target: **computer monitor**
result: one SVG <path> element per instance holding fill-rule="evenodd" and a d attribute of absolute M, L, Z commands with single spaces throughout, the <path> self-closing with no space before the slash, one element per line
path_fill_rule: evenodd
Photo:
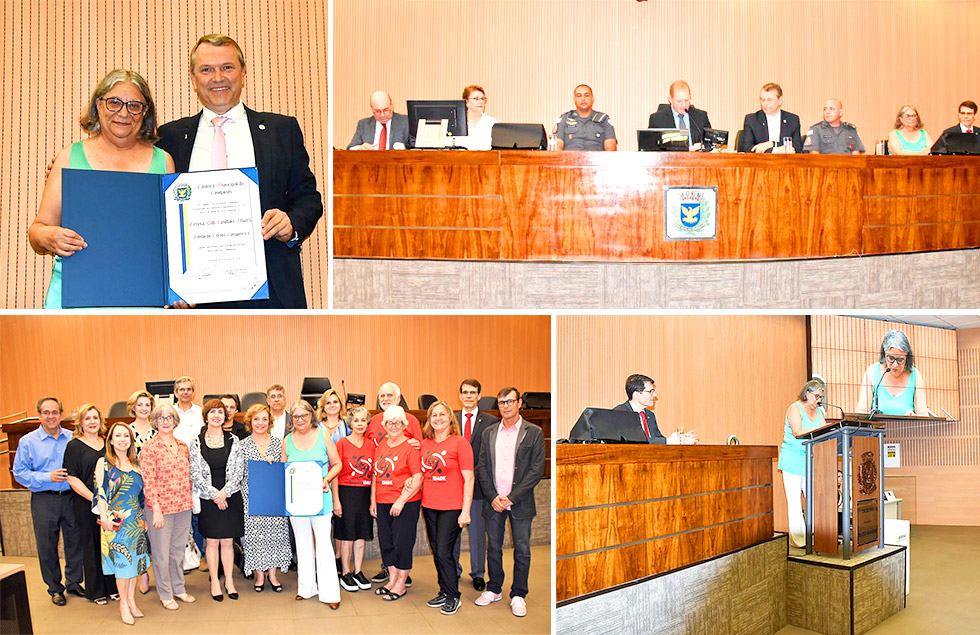
<path fill-rule="evenodd" d="M 690 130 L 686 129 L 660 128 L 637 129 L 637 142 L 639 151 L 689 151 Z"/>
<path fill-rule="evenodd" d="M 159 381 L 149 381 L 145 382 L 145 390 L 155 397 L 164 397 L 174 394 L 174 388 L 175 380 L 161 380 Z"/>
<path fill-rule="evenodd" d="M 704 151 L 710 151 L 718 146 L 728 146 L 729 131 L 709 128 L 705 128 L 703 132 L 702 149 Z"/>
<path fill-rule="evenodd" d="M 544 126 L 540 124 L 508 123 L 497 122 L 491 129 L 492 149 L 543 150 L 547 150 L 547 136 Z"/>
<path fill-rule="evenodd" d="M 624 443 L 647 444 L 648 440 L 641 426 L 636 413 L 629 411 L 594 408 L 586 408 L 581 414 L 569 434 L 569 440 L 581 443 Z"/>
<path fill-rule="evenodd" d="M 970 133 L 965 133 L 959 132 L 946 135 L 946 154 L 957 155 L 976 155 L 980 154 L 980 136 Z"/>
<path fill-rule="evenodd" d="M 465 101 L 461 100 L 408 100 L 407 104 L 409 123 L 409 133 L 412 138 L 412 146 L 419 148 L 445 147 L 447 138 L 464 136 L 468 136 Z M 426 120 L 426 128 L 419 132 L 419 124 L 421 120 Z"/>

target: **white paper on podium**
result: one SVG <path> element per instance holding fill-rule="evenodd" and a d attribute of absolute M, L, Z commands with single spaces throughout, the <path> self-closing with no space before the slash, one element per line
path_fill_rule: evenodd
<path fill-rule="evenodd" d="M 323 515 L 323 468 L 321 463 L 317 461 L 298 461 L 285 464 L 285 508 L 287 513 L 292 516 L 312 516 Z"/>

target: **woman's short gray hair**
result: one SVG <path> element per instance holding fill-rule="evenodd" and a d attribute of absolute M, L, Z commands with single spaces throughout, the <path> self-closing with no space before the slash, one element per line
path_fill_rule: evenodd
<path fill-rule="evenodd" d="M 906 354 L 905 368 L 911 370 L 914 365 L 914 358 L 909 339 L 903 331 L 899 330 L 891 330 L 884 336 L 881 346 L 879 362 L 884 364 L 886 360 L 886 351 L 890 348 L 896 348 L 902 351 Z"/>
<path fill-rule="evenodd" d="M 98 101 L 103 97 L 117 84 L 124 81 L 128 81 L 136 86 L 140 92 L 147 106 L 147 110 L 144 113 L 138 137 L 149 142 L 158 140 L 156 110 L 151 91 L 145 79 L 137 72 L 125 69 L 116 69 L 109 72 L 96 86 L 91 96 L 87 109 L 79 121 L 82 128 L 90 134 L 95 135 L 101 133 L 101 124 L 98 112 Z"/>
<path fill-rule="evenodd" d="M 180 417 L 175 407 L 168 403 L 162 403 L 153 410 L 150 416 L 150 422 L 151 426 L 154 430 L 158 430 L 158 419 L 163 416 L 169 415 L 173 417 L 174 421 L 174 428 L 180 425 Z"/>

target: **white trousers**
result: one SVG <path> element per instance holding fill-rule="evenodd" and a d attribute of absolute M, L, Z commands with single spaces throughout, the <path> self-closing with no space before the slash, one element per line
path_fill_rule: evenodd
<path fill-rule="evenodd" d="M 803 476 L 782 471 L 783 482 L 787 500 L 790 546 L 801 548 L 805 546 L 805 524 L 801 496 L 803 492 Z"/>
<path fill-rule="evenodd" d="M 296 543 L 298 578 L 298 595 L 308 598 L 318 595 L 320 602 L 327 603 L 340 601 L 340 588 L 331 536 L 331 513 L 323 516 L 305 517 L 290 516 Z"/>

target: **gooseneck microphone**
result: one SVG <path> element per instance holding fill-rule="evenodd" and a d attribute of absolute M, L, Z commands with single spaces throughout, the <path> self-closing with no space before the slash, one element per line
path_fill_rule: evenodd
<path fill-rule="evenodd" d="M 868 418 L 870 421 L 874 415 L 880 412 L 877 406 L 878 402 L 878 389 L 881 385 L 886 374 L 891 372 L 891 368 L 886 368 L 882 376 L 874 390 L 873 394 L 872 403 L 872 408 L 869 413 Z"/>
<path fill-rule="evenodd" d="M 818 401 L 818 407 L 822 407 L 825 406 L 838 409 L 840 411 L 842 420 L 846 418 L 844 412 L 843 408 L 837 405 L 833 404 L 826 403 L 822 401 Z"/>

